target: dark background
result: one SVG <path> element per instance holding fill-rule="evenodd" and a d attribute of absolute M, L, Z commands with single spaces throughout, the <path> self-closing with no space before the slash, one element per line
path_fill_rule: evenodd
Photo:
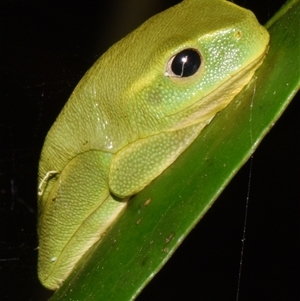
<path fill-rule="evenodd" d="M 79 80 L 85 72 L 107 48 L 152 15 L 177 2 L 164 0 L 116 0 L 112 1 L 1 1 L 0 7 L 1 25 L 1 66 L 0 152 L 0 300 L 47 300 L 51 293 L 40 285 L 36 273 L 37 256 L 36 215 L 36 178 L 38 161 L 44 138 L 48 130 Z M 280 119 L 255 152 L 253 163 L 245 249 L 239 300 L 299 300 L 299 246 L 299 153 L 299 95 L 293 101 Z M 249 162 L 240 171 L 207 214 L 187 238 L 171 259 L 136 300 L 235 300 L 237 285 L 245 206 L 249 176 Z M 254 11 L 261 23 L 265 23 L 280 7 L 285 0 L 269 1 L 244 0 L 235 2 Z"/>

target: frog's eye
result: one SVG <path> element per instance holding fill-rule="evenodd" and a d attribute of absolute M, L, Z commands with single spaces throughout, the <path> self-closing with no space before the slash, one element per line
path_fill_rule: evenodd
<path fill-rule="evenodd" d="M 197 49 L 188 48 L 190 49 L 185 49 L 175 55 L 171 57 L 167 63 L 165 75 L 167 76 L 174 77 L 189 77 L 193 75 L 199 70 L 201 63 L 201 56 Z"/>

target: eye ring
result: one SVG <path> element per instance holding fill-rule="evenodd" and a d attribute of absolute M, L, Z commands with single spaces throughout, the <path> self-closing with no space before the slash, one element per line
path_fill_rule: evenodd
<path fill-rule="evenodd" d="M 168 62 L 167 62 L 165 75 L 171 77 L 181 78 L 185 78 L 193 76 L 200 68 L 202 63 L 202 59 L 201 55 L 197 49 L 192 48 L 188 48 L 179 52 L 170 58 Z"/>

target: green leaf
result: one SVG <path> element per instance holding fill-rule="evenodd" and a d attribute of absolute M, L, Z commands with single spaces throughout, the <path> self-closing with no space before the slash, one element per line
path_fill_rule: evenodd
<path fill-rule="evenodd" d="M 74 271 L 52 298 L 51 301 L 62 300 L 133 300 L 170 257 L 186 236 L 211 206 L 223 189 L 256 149 L 259 143 L 280 116 L 300 87 L 300 42 L 299 23 L 300 5 L 299 0 L 291 0 L 267 24 L 271 37 L 269 54 L 251 82 L 229 106 L 219 114 L 188 149 L 181 155 L 179 159 L 158 178 L 130 201 L 125 211 L 98 245 L 94 246 L 79 263 Z"/>

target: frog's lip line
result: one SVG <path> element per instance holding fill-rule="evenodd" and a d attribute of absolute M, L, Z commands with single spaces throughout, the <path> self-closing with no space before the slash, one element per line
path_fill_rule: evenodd
<path fill-rule="evenodd" d="M 192 125 L 197 123 L 203 121 L 208 118 L 212 118 L 212 114 L 207 112 L 203 113 L 203 109 L 205 106 L 209 106 L 212 98 L 220 91 L 225 90 L 226 92 L 227 87 L 233 86 L 235 82 L 235 84 L 245 81 L 245 85 L 244 83 L 236 86 L 240 86 L 240 89 L 234 89 L 239 91 L 228 101 L 227 101 L 225 105 L 220 107 L 214 115 L 221 110 L 226 107 L 229 103 L 250 81 L 256 71 L 262 63 L 263 59 L 266 55 L 269 47 L 265 48 L 263 53 L 249 64 L 242 69 L 237 73 L 232 76 L 225 82 L 220 86 L 206 95 L 202 98 L 198 100 L 193 104 L 188 107 L 170 115 L 166 115 L 165 117 L 171 117 L 184 112 L 188 110 L 195 110 L 193 117 L 189 118 L 178 124 L 165 132 L 170 131 L 181 129 L 184 127 Z M 210 107 L 209 112 L 214 111 Z M 250 78 L 246 82 L 245 78 Z M 247 74 L 248 73 L 250 74 L 247 76 L 242 76 Z M 219 104 L 219 100 L 215 103 Z M 201 113 L 198 111 L 202 111 Z M 194 120 L 194 122 L 190 121 Z"/>

